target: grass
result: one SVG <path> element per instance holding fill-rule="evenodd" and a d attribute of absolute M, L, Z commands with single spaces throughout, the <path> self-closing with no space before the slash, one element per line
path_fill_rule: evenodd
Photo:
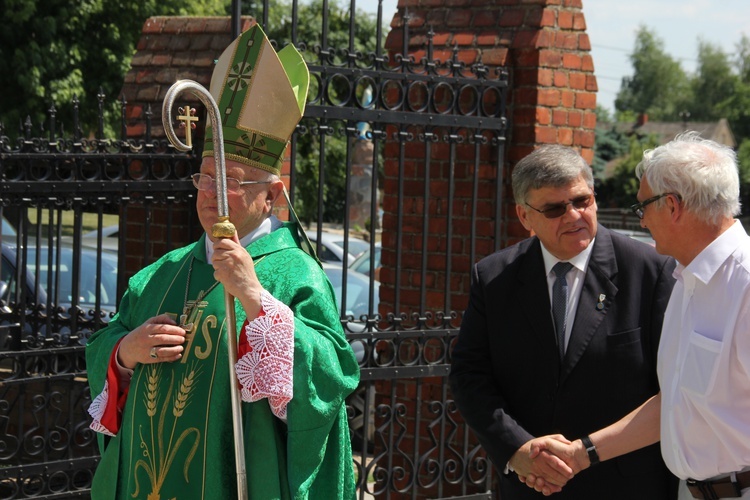
<path fill-rule="evenodd" d="M 58 212 L 60 215 L 61 230 L 63 235 L 69 236 L 74 234 L 75 212 L 72 210 L 65 210 L 61 211 L 53 210 L 55 225 L 58 221 Z M 44 234 L 46 234 L 47 225 L 49 221 L 49 209 L 43 209 L 39 211 L 33 209 L 28 211 L 29 222 L 34 225 L 40 222 Z M 82 233 L 99 229 L 98 218 L 98 213 L 88 213 L 84 212 L 82 215 Z M 117 225 L 119 221 L 119 215 L 111 214 L 103 214 L 102 219 L 102 227 L 106 227 L 112 225 Z M 39 222 L 36 218 L 41 213 Z"/>

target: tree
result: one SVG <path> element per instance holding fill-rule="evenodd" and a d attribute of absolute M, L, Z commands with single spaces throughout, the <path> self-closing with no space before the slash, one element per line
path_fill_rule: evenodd
<path fill-rule="evenodd" d="M 22 120 L 29 116 L 35 125 L 43 123 L 47 111 L 53 104 L 56 108 L 58 128 L 63 125 L 68 133 L 72 132 L 73 98 L 79 98 L 82 132 L 86 135 L 95 130 L 98 107 L 97 95 L 101 92 L 107 96 L 111 107 L 107 113 L 115 114 L 114 98 L 118 96 L 144 22 L 152 15 L 206 15 L 226 12 L 229 0 L 199 0 L 192 2 L 177 0 L 140 0 L 136 2 L 124 2 L 120 0 L 83 0 L 76 2 L 65 0 L 50 0 L 43 2 L 32 0 L 5 0 L 2 10 L 4 19 L 0 37 L 0 121 L 5 124 L 7 135 L 14 136 Z"/>
<path fill-rule="evenodd" d="M 750 39 L 747 35 L 743 34 L 740 40 L 736 45 L 736 58 L 735 62 L 738 72 L 739 77 L 743 82 L 750 83 Z"/>
<path fill-rule="evenodd" d="M 720 104 L 733 94 L 737 87 L 738 77 L 733 71 L 732 64 L 729 57 L 720 47 L 704 41 L 699 41 L 698 50 L 698 65 L 696 74 L 690 82 L 694 98 L 688 108 L 691 121 L 714 121 L 724 117 Z"/>
<path fill-rule="evenodd" d="M 655 148 L 660 144 L 656 136 L 647 136 L 640 138 L 635 134 L 629 137 L 628 153 L 615 167 L 614 174 L 603 183 L 598 193 L 598 198 L 601 208 L 612 207 L 627 207 L 635 203 L 639 183 L 635 173 L 635 168 L 642 159 L 645 150 Z"/>
<path fill-rule="evenodd" d="M 654 120 L 679 120 L 679 114 L 691 100 L 691 94 L 687 76 L 678 62 L 665 52 L 664 43 L 655 33 L 642 25 L 637 32 L 634 51 L 630 57 L 634 70 L 634 76 L 623 78 L 620 90 L 615 102 L 615 107 L 618 112 L 633 111 L 637 113 L 646 113 Z"/>
<path fill-rule="evenodd" d="M 737 152 L 739 166 L 740 182 L 740 196 L 745 213 L 750 203 L 750 139 L 744 139 L 740 145 Z"/>
<path fill-rule="evenodd" d="M 607 164 L 611 161 L 620 158 L 628 151 L 629 139 L 623 134 L 617 131 L 615 127 L 603 125 L 596 127 L 595 134 L 594 159 L 591 166 L 595 177 L 599 178 L 603 176 Z"/>
<path fill-rule="evenodd" d="M 717 105 L 717 112 L 722 116 L 727 118 L 731 126 L 737 142 L 741 143 L 744 138 L 750 138 L 750 38 L 744 35 L 736 46 L 736 58 L 734 62 L 737 75 L 734 83 L 734 87 L 726 96 L 724 100 Z"/>

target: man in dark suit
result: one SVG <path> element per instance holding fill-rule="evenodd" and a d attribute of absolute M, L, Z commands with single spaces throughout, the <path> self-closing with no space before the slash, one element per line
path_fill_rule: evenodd
<path fill-rule="evenodd" d="M 572 472 L 562 461 L 545 451 L 531 459 L 530 449 L 535 437 L 553 434 L 586 440 L 587 434 L 620 419 L 659 391 L 655 365 L 663 315 L 673 284 L 674 261 L 658 255 L 652 247 L 598 226 L 591 169 L 575 150 L 561 146 L 543 146 L 519 162 L 513 171 L 513 188 L 517 214 L 523 226 L 535 236 L 485 258 L 473 267 L 470 303 L 463 317 L 460 334 L 452 352 L 451 385 L 457 406 L 500 473 L 500 489 L 503 500 L 539 498 L 543 496 L 519 481 L 529 474 L 544 478 L 558 499 L 659 500 L 672 497 L 677 482 L 664 465 L 657 444 L 587 469 L 572 479 Z M 588 454 L 595 463 L 597 450 L 592 446 Z"/>

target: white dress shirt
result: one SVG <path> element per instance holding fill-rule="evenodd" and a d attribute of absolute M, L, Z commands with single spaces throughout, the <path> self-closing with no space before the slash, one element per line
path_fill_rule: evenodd
<path fill-rule="evenodd" d="M 709 245 L 686 267 L 678 264 L 673 275 L 677 280 L 665 313 L 657 366 L 662 395 L 661 416 L 661 451 L 667 466 L 677 477 L 702 480 L 750 467 L 750 239 L 738 220 Z"/>
<path fill-rule="evenodd" d="M 573 266 L 570 271 L 566 274 L 566 281 L 568 284 L 568 298 L 565 331 L 565 348 L 567 349 L 571 333 L 584 280 L 594 243 L 593 239 L 588 247 L 573 258 L 566 260 Z M 550 301 L 550 316 L 552 319 L 552 301 L 553 285 L 556 279 L 556 276 L 552 269 L 561 260 L 551 254 L 543 245 L 541 245 L 547 279 L 548 290 Z"/>

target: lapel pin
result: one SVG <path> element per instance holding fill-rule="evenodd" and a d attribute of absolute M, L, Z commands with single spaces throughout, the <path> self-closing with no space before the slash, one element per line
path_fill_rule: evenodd
<path fill-rule="evenodd" d="M 597 311 L 598 310 L 602 310 L 604 307 L 604 303 L 603 303 L 606 298 L 606 295 L 604 294 L 600 294 L 598 298 L 598 302 L 596 306 Z"/>

